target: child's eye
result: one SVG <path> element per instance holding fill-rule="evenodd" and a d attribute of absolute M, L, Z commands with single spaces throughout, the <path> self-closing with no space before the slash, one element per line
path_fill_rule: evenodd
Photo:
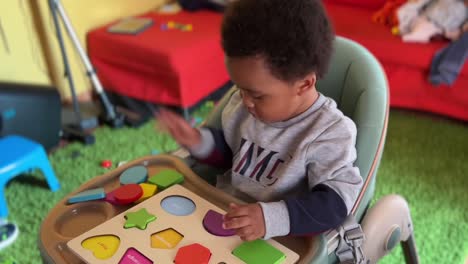
<path fill-rule="evenodd" d="M 253 96 L 252 98 L 256 100 L 264 99 L 262 98 L 265 96 L 261 95 L 259 96 Z"/>

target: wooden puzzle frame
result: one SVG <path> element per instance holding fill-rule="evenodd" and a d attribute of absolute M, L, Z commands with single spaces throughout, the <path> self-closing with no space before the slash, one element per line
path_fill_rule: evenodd
<path fill-rule="evenodd" d="M 179 185 L 174 185 L 165 190 L 107 221 L 87 232 L 71 240 L 67 245 L 85 261 L 88 263 L 105 264 L 114 264 L 118 263 L 128 248 L 135 248 L 142 254 L 156 263 L 172 263 L 179 248 L 196 243 L 208 248 L 212 254 L 209 263 L 217 264 L 221 263 L 238 264 L 245 263 L 231 253 L 237 246 L 243 243 L 238 236 L 221 237 L 213 235 L 207 232 L 202 223 L 204 217 L 210 209 L 223 214 L 226 212 L 218 207 L 213 205 L 201 197 Z M 120 243 L 119 247 L 113 256 L 105 260 L 97 259 L 90 250 L 84 249 L 81 244 L 85 239 L 103 235 L 114 235 L 120 238 Z M 194 212 L 186 216 L 174 216 L 165 211 L 161 206 L 162 199 L 173 196 L 180 196 L 188 198 L 194 202 L 195 206 Z M 170 228 L 174 229 L 184 237 L 174 249 L 160 249 L 151 247 L 151 235 Z M 124 215 L 128 212 L 134 212 L 144 208 L 151 214 L 155 215 L 157 219 L 147 225 L 145 230 L 134 228 L 125 229 L 124 225 L 126 221 Z M 286 255 L 286 259 L 281 263 L 288 264 L 294 263 L 300 258 L 297 254 L 274 240 L 270 240 L 269 243 Z"/>
<path fill-rule="evenodd" d="M 127 163 L 103 175 L 95 177 L 62 199 L 47 215 L 42 224 L 39 236 L 39 247 L 43 261 L 50 264 L 59 263 L 84 263 L 66 244 L 73 239 L 132 207 L 133 206 L 116 206 L 100 201 L 93 201 L 84 203 L 72 204 L 67 203 L 68 198 L 83 191 L 95 188 L 103 187 L 107 193 L 120 186 L 119 177 L 122 172 L 131 167 L 138 165 L 147 166 L 149 175 L 154 175 L 165 169 L 174 169 L 184 174 L 185 180 L 182 186 L 211 203 L 222 210 L 227 210 L 229 202 L 233 202 L 242 204 L 243 202 L 230 195 L 219 190 L 198 176 L 187 166 L 183 160 L 171 155 L 158 155 L 156 156 L 147 156 Z M 275 238 L 274 240 L 298 253 L 300 257 L 298 264 L 310 263 L 319 247 L 326 246 L 321 235 L 314 237 L 289 237 Z M 93 214 L 92 218 L 86 217 Z"/>

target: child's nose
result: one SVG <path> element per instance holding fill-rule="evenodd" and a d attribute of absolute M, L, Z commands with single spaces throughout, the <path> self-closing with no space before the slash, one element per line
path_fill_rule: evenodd
<path fill-rule="evenodd" d="M 252 108 L 254 107 L 254 103 L 253 102 L 248 96 L 244 96 L 243 98 L 243 102 L 246 107 L 248 108 Z"/>
<path fill-rule="evenodd" d="M 247 108 L 253 108 L 254 106 L 254 104 L 251 98 L 244 93 L 242 91 L 240 94 L 244 104 Z"/>

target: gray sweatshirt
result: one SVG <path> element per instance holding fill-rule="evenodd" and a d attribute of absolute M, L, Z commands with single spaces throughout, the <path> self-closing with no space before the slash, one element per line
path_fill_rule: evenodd
<path fill-rule="evenodd" d="M 265 239 L 277 236 L 292 235 L 308 235 L 321 233 L 340 224 L 350 212 L 362 187 L 362 180 L 358 168 L 353 165 L 356 159 L 356 151 L 355 147 L 356 129 L 355 124 L 339 110 L 333 100 L 321 94 L 313 105 L 303 113 L 287 121 L 267 124 L 253 117 L 246 109 L 238 92 L 235 92 L 222 112 L 222 130 L 207 128 L 201 128 L 202 142 L 190 150 L 194 157 L 211 164 L 230 168 L 225 174 L 218 177 L 217 186 L 235 196 L 248 202 L 258 201 L 263 211 L 266 230 Z"/>

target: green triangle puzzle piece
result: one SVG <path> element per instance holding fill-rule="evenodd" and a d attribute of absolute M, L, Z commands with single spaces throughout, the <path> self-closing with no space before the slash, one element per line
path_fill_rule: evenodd
<path fill-rule="evenodd" d="M 174 170 L 164 170 L 149 178 L 148 182 L 157 185 L 160 190 L 165 189 L 175 184 L 178 184 L 183 182 L 184 180 L 184 176 L 180 173 Z"/>
<path fill-rule="evenodd" d="M 283 262 L 286 257 L 284 253 L 274 247 L 264 240 L 259 239 L 257 240 L 243 243 L 234 249 L 235 250 L 231 253 L 243 261 L 248 264 L 279 264 Z"/>

